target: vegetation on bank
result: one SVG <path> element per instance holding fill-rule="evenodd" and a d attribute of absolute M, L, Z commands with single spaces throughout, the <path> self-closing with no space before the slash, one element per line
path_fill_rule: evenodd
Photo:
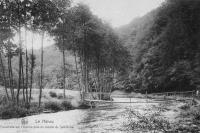
<path fill-rule="evenodd" d="M 51 113 L 60 111 L 64 111 L 76 109 L 86 109 L 91 107 L 86 103 L 81 102 L 81 101 L 78 95 L 80 94 L 76 92 L 75 94 L 69 92 L 70 94 L 71 95 L 66 95 L 66 97 L 65 99 L 62 94 L 62 99 L 61 97 L 58 96 L 61 94 L 59 90 L 51 89 L 47 91 L 44 91 L 42 98 L 42 103 L 41 107 L 38 108 L 38 95 L 34 93 L 38 93 L 39 90 L 33 90 L 32 101 L 32 103 L 27 107 L 26 105 L 22 105 L 24 104 L 22 100 L 21 100 L 19 105 L 16 105 L 18 104 L 12 102 L 8 102 L 4 95 L 2 97 L 0 105 L 0 118 L 3 119 L 18 118 L 27 116 L 32 115 L 43 113 Z"/>
<path fill-rule="evenodd" d="M 148 93 L 162 92 L 179 91 L 185 91 L 198 89 L 200 84 L 200 62 L 199 58 L 200 52 L 199 38 L 200 28 L 200 18 L 199 14 L 200 8 L 200 1 L 194 0 L 165 0 L 161 6 L 140 18 L 135 19 L 128 25 L 122 27 L 118 30 L 125 44 L 124 44 L 130 51 L 132 55 L 133 59 L 133 70 L 129 76 L 131 77 L 126 80 L 125 84 L 129 90 L 138 90 L 143 92 L 148 91 Z"/>
<path fill-rule="evenodd" d="M 73 88 L 83 92 L 111 92 L 116 80 L 120 79 L 121 75 L 127 75 L 131 67 L 132 63 L 130 54 L 126 48 L 122 44 L 120 39 L 111 26 L 104 22 L 92 13 L 87 5 L 82 4 L 72 5 L 71 0 L 1 0 L 0 3 L 0 84 L 4 87 L 6 100 L 9 104 L 12 103 L 22 108 L 26 108 L 28 110 L 32 103 L 36 103 L 32 100 L 33 90 L 34 87 L 39 88 L 38 97 L 38 106 L 40 109 L 43 105 L 42 100 L 46 85 L 53 76 L 60 89 L 63 89 L 63 97 L 59 95 L 59 100 L 66 97 L 66 88 Z M 59 51 L 61 60 L 59 69 L 54 68 L 46 74 L 44 67 L 44 54 L 45 56 L 43 45 L 47 35 L 54 39 L 55 45 Z M 35 40 L 34 35 L 41 36 L 40 62 L 36 64 L 36 58 L 33 47 Z M 66 51 L 71 54 L 74 59 L 74 65 L 71 67 L 66 60 Z M 27 45 L 28 32 L 32 34 L 31 38 L 32 48 L 28 53 Z M 43 106 L 50 108 L 55 108 L 55 110 L 59 110 L 62 108 L 55 103 L 50 103 Z M 49 94 L 55 98 L 58 96 L 53 93 Z M 12 40 L 17 37 L 17 42 Z M 63 107 L 68 103 L 62 103 Z M 49 56 L 47 60 L 51 59 Z"/>
<path fill-rule="evenodd" d="M 136 109 L 128 109 L 126 115 L 127 121 L 124 126 L 128 131 L 139 132 L 168 132 L 185 132 L 190 133 L 195 132 L 195 133 L 200 131 L 200 112 L 199 114 L 200 106 L 199 101 L 195 100 L 185 100 L 183 97 L 181 101 L 168 102 L 162 103 L 156 108 L 153 107 L 144 111 L 145 112 L 138 112 L 134 110 Z"/>

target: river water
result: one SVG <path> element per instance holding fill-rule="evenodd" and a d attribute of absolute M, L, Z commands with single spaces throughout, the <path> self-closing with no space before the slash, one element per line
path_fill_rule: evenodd
<path fill-rule="evenodd" d="M 146 111 L 151 110 L 157 106 L 158 106 L 158 103 L 149 103 L 144 99 L 140 99 L 132 98 L 131 101 L 137 103 L 115 103 L 91 109 L 79 109 L 73 110 L 54 113 L 34 115 L 23 118 L 4 120 L 0 120 L 0 133 L 125 133 L 129 132 L 123 127 L 127 120 L 126 117 L 127 110 L 131 108 L 136 110 L 141 113 Z M 130 99 L 118 99 L 116 100 L 123 101 L 130 101 Z"/>

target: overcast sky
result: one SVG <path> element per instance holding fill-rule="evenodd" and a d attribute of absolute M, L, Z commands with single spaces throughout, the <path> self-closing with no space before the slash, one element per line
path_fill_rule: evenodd
<path fill-rule="evenodd" d="M 81 2 L 86 4 L 89 5 L 89 6 L 94 14 L 105 20 L 110 23 L 113 27 L 118 27 L 127 24 L 136 17 L 142 16 L 152 10 L 161 5 L 161 3 L 165 0 L 74 0 L 75 3 Z"/>
<path fill-rule="evenodd" d="M 127 24 L 133 20 L 136 17 L 142 16 L 152 10 L 161 5 L 161 3 L 165 0 L 74 0 L 74 3 L 78 3 L 81 2 L 88 5 L 93 13 L 94 14 L 98 16 L 100 18 L 108 22 L 111 26 L 115 27 L 119 27 L 123 25 Z M 35 49 L 39 49 L 41 44 L 41 36 L 37 35 L 35 35 L 34 42 L 34 47 Z M 45 39 L 44 43 L 44 47 L 54 44 L 52 37 L 46 36 Z M 31 46 L 31 40 L 32 40 L 31 36 L 32 36 L 30 32 L 28 33 L 27 34 L 27 41 L 28 47 L 30 50 Z M 18 38 L 16 36 L 14 40 L 17 42 Z"/>

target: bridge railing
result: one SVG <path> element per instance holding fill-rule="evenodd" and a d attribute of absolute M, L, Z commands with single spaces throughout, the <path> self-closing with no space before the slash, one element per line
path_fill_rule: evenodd
<path fill-rule="evenodd" d="M 176 95 L 183 96 L 194 96 L 195 95 L 195 91 L 186 91 L 182 92 L 172 91 L 174 92 L 170 92 L 156 93 L 149 93 L 152 95 L 161 95 L 172 96 Z"/>
<path fill-rule="evenodd" d="M 167 97 L 168 98 L 186 97 L 190 98 L 195 96 L 195 91 L 188 91 L 180 92 L 175 91 L 171 92 L 156 93 L 152 93 L 144 95 L 138 95 L 137 93 L 135 94 L 112 94 L 108 92 L 109 93 L 103 92 L 85 92 L 83 93 L 83 97 L 84 99 L 97 100 L 97 99 L 100 100 L 112 100 L 114 98 L 160 98 L 162 99 Z"/>

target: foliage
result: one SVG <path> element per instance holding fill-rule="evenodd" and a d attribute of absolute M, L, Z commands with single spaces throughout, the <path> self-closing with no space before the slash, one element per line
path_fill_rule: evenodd
<path fill-rule="evenodd" d="M 133 81 L 132 86 L 137 86 L 141 91 L 146 90 L 150 93 L 152 92 L 173 91 L 182 91 L 193 90 L 199 86 L 199 52 L 199 20 L 200 2 L 195 0 L 166 0 L 160 7 L 154 10 L 143 17 L 137 19 L 130 24 L 126 27 L 122 28 L 121 33 L 125 32 L 129 29 L 127 33 L 123 37 L 126 47 L 130 49 L 130 51 L 133 56 L 133 60 L 134 64 L 133 69 L 134 76 L 129 78 Z"/>
<path fill-rule="evenodd" d="M 67 101 L 62 101 L 61 105 L 64 110 L 68 110 L 73 108 L 71 102 Z"/>
<path fill-rule="evenodd" d="M 130 68 L 132 62 L 130 58 L 129 52 L 122 46 L 122 42 L 111 27 L 105 23 L 100 20 L 99 18 L 92 14 L 88 6 L 81 4 L 73 7 L 67 12 L 63 13 L 61 18 L 54 29 L 52 29 L 51 34 L 55 36 L 56 44 L 60 50 L 64 53 L 65 50 L 68 50 L 75 54 L 73 56 L 77 56 L 76 61 L 77 82 L 82 84 L 81 88 L 85 91 L 90 91 L 95 90 L 100 91 L 104 90 L 105 91 L 109 91 L 110 85 L 114 81 L 113 73 L 117 73 L 119 76 L 127 74 Z"/>
<path fill-rule="evenodd" d="M 21 117 L 25 117 L 29 112 L 26 108 L 22 106 L 18 106 L 15 104 L 11 103 L 7 103 L 6 105 L 0 107 L 1 108 L 0 111 L 0 117 L 3 119 L 17 118 Z"/>
<path fill-rule="evenodd" d="M 49 94 L 52 98 L 58 97 L 57 96 L 56 92 L 54 92 L 50 91 Z"/>
<path fill-rule="evenodd" d="M 134 110 L 129 110 L 128 113 L 128 125 L 127 125 L 129 130 L 136 131 L 144 131 L 153 132 L 151 131 L 156 132 L 167 132 L 171 130 L 171 127 L 170 123 L 166 120 L 161 117 L 163 116 L 160 116 L 160 112 L 157 112 L 150 114 L 150 112 L 147 113 L 143 115 L 138 112 Z"/>
<path fill-rule="evenodd" d="M 86 109 L 90 108 L 90 105 L 83 101 L 82 101 L 80 102 L 79 103 L 79 107 L 78 108 L 82 109 Z"/>
<path fill-rule="evenodd" d="M 56 112 L 62 110 L 62 108 L 59 103 L 53 102 L 47 102 L 46 104 L 45 102 L 44 108 L 49 110 L 56 111 Z"/>

